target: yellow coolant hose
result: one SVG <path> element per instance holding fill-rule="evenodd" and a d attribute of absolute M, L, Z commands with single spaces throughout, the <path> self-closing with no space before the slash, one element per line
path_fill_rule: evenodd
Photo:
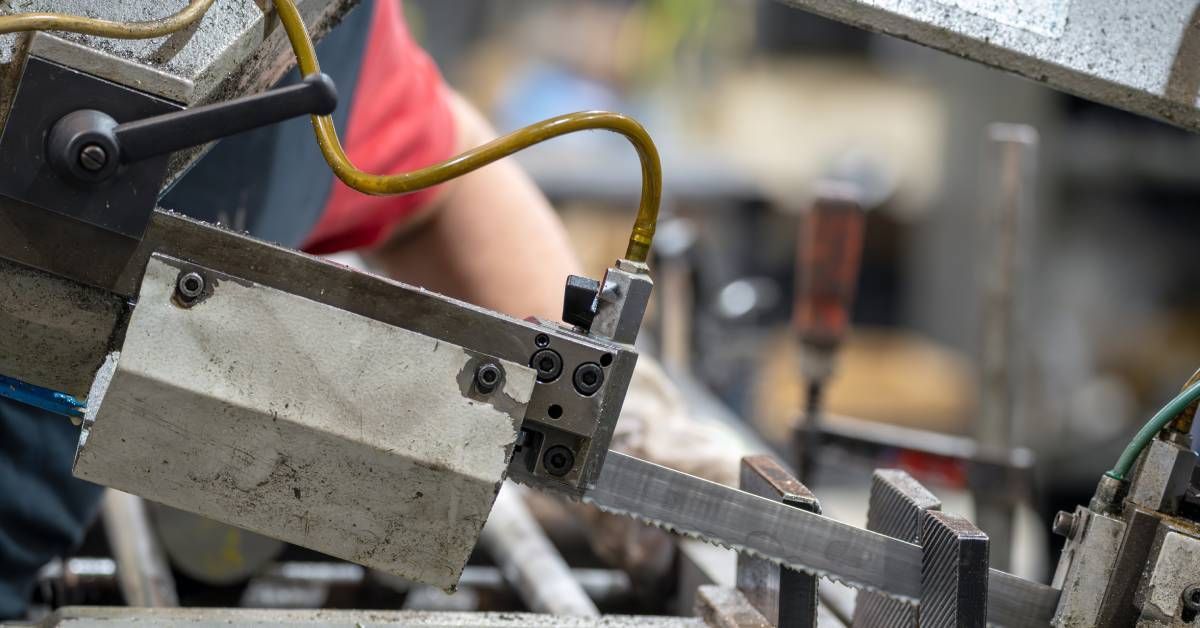
<path fill-rule="evenodd" d="M 625 255 L 631 261 L 646 262 L 653 239 L 662 191 L 661 163 L 654 143 L 642 125 L 631 118 L 621 114 L 599 111 L 588 111 L 561 115 L 530 125 L 437 164 L 411 172 L 387 175 L 372 174 L 361 171 L 350 162 L 341 145 L 332 118 L 328 116 L 313 116 L 312 121 L 317 140 L 325 159 L 337 177 L 350 187 L 361 192 L 374 195 L 402 194 L 433 186 L 465 174 L 538 143 L 572 132 L 597 129 L 609 130 L 625 136 L 637 150 L 641 163 L 643 181 L 639 209 Z M 320 71 L 313 44 L 301 17 L 292 0 L 274 0 L 274 4 L 298 61 L 301 73 L 306 76 Z"/>

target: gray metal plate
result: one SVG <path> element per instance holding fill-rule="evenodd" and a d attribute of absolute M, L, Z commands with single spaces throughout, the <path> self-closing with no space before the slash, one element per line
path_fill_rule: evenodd
<path fill-rule="evenodd" d="M 534 382 L 534 371 L 521 364 L 498 360 L 504 371 L 503 384 L 488 396 L 475 390 L 471 381 L 480 356 L 449 343 L 256 284 L 207 271 L 211 296 L 187 309 L 172 301 L 181 263 L 156 257 L 150 261 L 120 355 L 106 387 L 102 380 L 92 391 L 74 470 L 78 477 L 441 588 L 452 588 L 477 540 L 503 477 Z"/>

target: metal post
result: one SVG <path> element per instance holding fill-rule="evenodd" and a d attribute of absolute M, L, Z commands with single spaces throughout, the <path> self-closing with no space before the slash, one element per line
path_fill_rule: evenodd
<path fill-rule="evenodd" d="M 1020 339 L 1024 337 L 1020 312 L 1022 276 L 1022 260 L 1027 252 L 1027 232 L 1033 210 L 1035 167 L 1039 140 L 1037 130 L 1028 125 L 999 123 L 988 126 L 988 150 L 992 154 L 981 220 L 984 234 L 980 258 L 980 271 L 983 275 L 981 342 L 982 379 L 980 409 L 974 433 L 983 455 L 1003 460 L 1016 442 L 1016 389 L 1021 370 Z M 1015 499 L 1009 490 L 980 483 L 987 478 L 973 478 L 972 486 L 975 499 L 975 518 L 992 539 L 996 568 L 1007 569 L 1010 560 Z"/>
<path fill-rule="evenodd" d="M 818 595 L 818 579 L 814 576 L 782 567 L 769 561 L 744 555 L 738 555 L 737 586 L 749 601 L 768 621 L 781 628 L 807 628 L 816 626 Z M 820 513 L 819 503 L 813 494 L 773 457 L 768 454 L 743 457 L 741 464 L 740 487 L 744 491 L 814 513 Z"/>
<path fill-rule="evenodd" d="M 127 605 L 138 607 L 178 607 L 178 599 L 172 574 L 149 521 L 143 501 L 140 497 L 110 489 L 103 494 L 102 513 L 107 539 L 116 562 L 118 582 Z"/>

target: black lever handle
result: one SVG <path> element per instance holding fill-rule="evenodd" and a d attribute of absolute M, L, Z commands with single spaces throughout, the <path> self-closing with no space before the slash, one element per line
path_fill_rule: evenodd
<path fill-rule="evenodd" d="M 52 127 L 47 140 L 47 158 L 61 172 L 89 182 L 97 182 L 111 177 L 121 163 L 133 163 L 303 115 L 329 115 L 337 106 L 336 86 L 326 74 L 318 73 L 309 76 L 299 83 L 253 95 L 120 124 L 104 113 L 96 110 L 79 110 L 66 115 Z"/>

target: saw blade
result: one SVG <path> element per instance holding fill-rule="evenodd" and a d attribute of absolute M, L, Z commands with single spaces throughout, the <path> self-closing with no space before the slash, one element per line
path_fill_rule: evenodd
<path fill-rule="evenodd" d="M 621 453 L 609 451 L 596 484 L 585 492 L 581 500 L 609 513 L 628 516 L 665 529 L 748 554 L 755 555 L 804 572 L 914 603 L 920 598 L 922 577 L 922 552 L 919 546 L 680 472 Z M 1059 591 L 992 568 L 988 582 L 988 622 L 1006 626 L 1047 626 L 1055 610 Z"/>

